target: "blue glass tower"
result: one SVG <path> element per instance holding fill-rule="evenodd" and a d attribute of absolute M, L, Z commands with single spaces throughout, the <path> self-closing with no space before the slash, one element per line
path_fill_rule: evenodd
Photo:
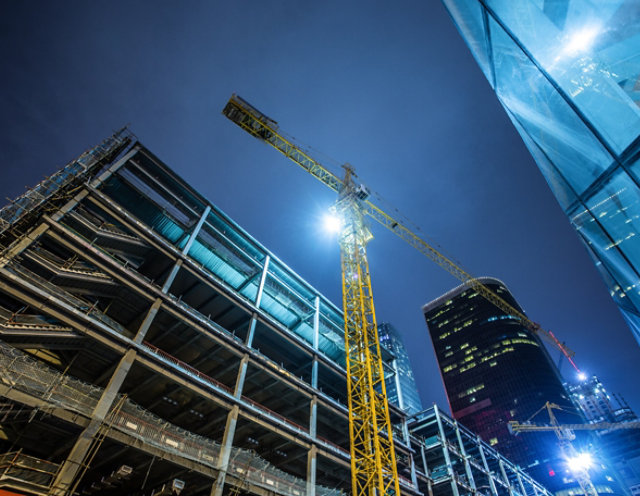
<path fill-rule="evenodd" d="M 394 358 L 392 365 L 395 374 L 389 376 L 385 381 L 387 395 L 390 402 L 397 405 L 410 415 L 413 415 L 423 409 L 417 388 L 409 357 L 400 335 L 396 329 L 390 324 L 385 322 L 378 325 L 378 333 L 381 346 L 392 354 Z"/>
<path fill-rule="evenodd" d="M 640 7 L 635 0 L 443 0 L 475 58 L 522 137 L 559 202 L 588 248 L 636 338 L 640 342 Z"/>

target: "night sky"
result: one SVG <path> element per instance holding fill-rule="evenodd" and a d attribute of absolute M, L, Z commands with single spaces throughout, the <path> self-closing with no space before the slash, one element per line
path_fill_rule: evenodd
<path fill-rule="evenodd" d="M 337 304 L 341 304 L 338 242 L 321 230 L 319 220 L 335 199 L 333 193 L 271 148 L 246 134 L 220 114 L 233 91 L 279 122 L 281 129 L 313 148 L 314 156 L 339 175 L 342 162 L 353 163 L 361 181 L 383 198 L 421 228 L 427 240 L 439 246 L 474 275 L 496 277 L 504 281 L 532 319 L 553 332 L 576 352 L 576 363 L 588 373 L 598 375 L 609 391 L 622 394 L 639 413 L 640 393 L 635 383 L 640 367 L 640 351 L 588 255 L 440 2 L 434 1 L 370 2 L 301 1 L 169 2 L 1 1 L 0 48 L 2 53 L 0 153 L 2 157 L 0 196 L 13 198 L 127 123 L 141 142 L 310 283 Z M 369 254 L 378 321 L 391 321 L 403 334 L 416 373 L 423 404 L 447 404 L 420 306 L 459 284 L 455 279 L 381 227 L 375 227 Z M 561 370 L 571 376 L 568 363 Z"/>

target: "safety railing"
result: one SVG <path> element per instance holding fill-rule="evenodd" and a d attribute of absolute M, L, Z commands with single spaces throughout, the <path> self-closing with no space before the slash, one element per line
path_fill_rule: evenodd
<path fill-rule="evenodd" d="M 54 174 L 46 178 L 37 185 L 23 194 L 11 203 L 0 209 L 0 234 L 16 223 L 26 214 L 45 202 L 57 192 L 73 181 L 86 175 L 100 165 L 103 159 L 111 157 L 120 149 L 136 138 L 127 128 L 123 128 L 94 148 L 86 152 Z"/>
<path fill-rule="evenodd" d="M 65 409 L 90 416 L 102 394 L 102 389 L 67 376 L 29 357 L 20 351 L 0 341 L 0 384 L 16 389 Z M 119 407 L 110 412 L 104 423 L 110 427 L 142 441 L 147 445 L 186 459 L 190 459 L 214 469 L 220 469 L 220 443 L 182 428 L 159 417 L 120 395 Z M 306 481 L 278 469 L 252 451 L 232 447 L 228 471 L 234 474 L 236 478 L 285 496 L 306 496 Z M 345 496 L 341 490 L 316 485 L 316 493 L 320 496 Z"/>

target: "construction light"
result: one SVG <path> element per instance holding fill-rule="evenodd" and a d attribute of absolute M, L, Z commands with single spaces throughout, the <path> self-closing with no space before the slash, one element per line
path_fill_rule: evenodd
<path fill-rule="evenodd" d="M 330 212 L 325 214 L 323 218 L 323 222 L 324 230 L 332 234 L 336 234 L 341 231 L 343 222 L 341 218 L 337 214 Z"/>
<path fill-rule="evenodd" d="M 593 460 L 591 455 L 586 452 L 576 454 L 576 456 L 567 459 L 567 463 L 569 468 L 572 472 L 584 472 L 588 470 L 593 464 Z"/>
<path fill-rule="evenodd" d="M 584 381 L 587 380 L 587 375 L 583 372 L 579 372 L 577 376 L 580 381 Z"/>

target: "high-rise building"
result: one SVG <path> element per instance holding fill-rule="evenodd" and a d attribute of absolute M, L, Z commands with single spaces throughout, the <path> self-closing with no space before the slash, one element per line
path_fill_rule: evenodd
<path fill-rule="evenodd" d="M 209 495 L 236 494 L 296 496 L 339 496 L 351 488 L 342 311 L 195 190 L 125 130 L 86 153 L 0 211 L 0 492 L 59 496 L 73 494 L 162 494 Z M 403 495 L 417 494 L 417 481 L 428 477 L 413 468 L 406 427 L 395 437 Z M 406 414 L 391 404 L 392 421 L 402 427 Z"/>
<path fill-rule="evenodd" d="M 578 405 L 583 414 L 588 421 L 593 423 L 600 422 L 614 422 L 632 420 L 637 418 L 632 410 L 622 397 L 613 393 L 609 395 L 604 386 L 596 376 L 592 376 L 576 383 L 565 383 L 565 387 L 575 404 Z"/>
<path fill-rule="evenodd" d="M 461 34 L 520 134 L 557 199 L 589 251 L 636 338 L 640 343 L 640 109 L 640 52 L 638 48 L 640 29 L 640 11 L 636 2 L 625 0 L 596 1 L 588 0 L 538 1 L 530 0 L 489 1 L 481 0 L 443 0 Z"/>
<path fill-rule="evenodd" d="M 422 410 L 422 405 L 408 354 L 405 347 L 401 336 L 395 327 L 389 323 L 383 322 L 378 327 L 378 333 L 380 345 L 392 354 L 390 366 L 392 370 L 386 379 L 386 389 L 388 401 L 398 406 L 402 409 L 410 416 Z"/>
<path fill-rule="evenodd" d="M 478 294 L 473 288 L 463 284 L 424 306 L 423 309 L 453 417 L 505 456 L 527 470 L 534 478 L 553 491 L 571 490 L 572 480 L 559 450 L 555 433 L 547 432 L 514 436 L 508 429 L 509 420 L 527 421 L 548 401 L 564 407 L 557 415 L 559 423 L 581 423 L 581 417 L 573 405 L 547 352 L 537 336 L 524 327 L 516 316 L 508 315 Z M 491 278 L 480 278 L 481 282 L 518 310 L 522 310 L 502 281 Z M 589 436 L 580 436 L 575 442 L 578 451 L 588 448 Z M 608 485 L 606 478 L 607 474 L 603 474 L 600 483 L 603 493 Z M 537 417 L 537 421 L 549 420 Z"/>

